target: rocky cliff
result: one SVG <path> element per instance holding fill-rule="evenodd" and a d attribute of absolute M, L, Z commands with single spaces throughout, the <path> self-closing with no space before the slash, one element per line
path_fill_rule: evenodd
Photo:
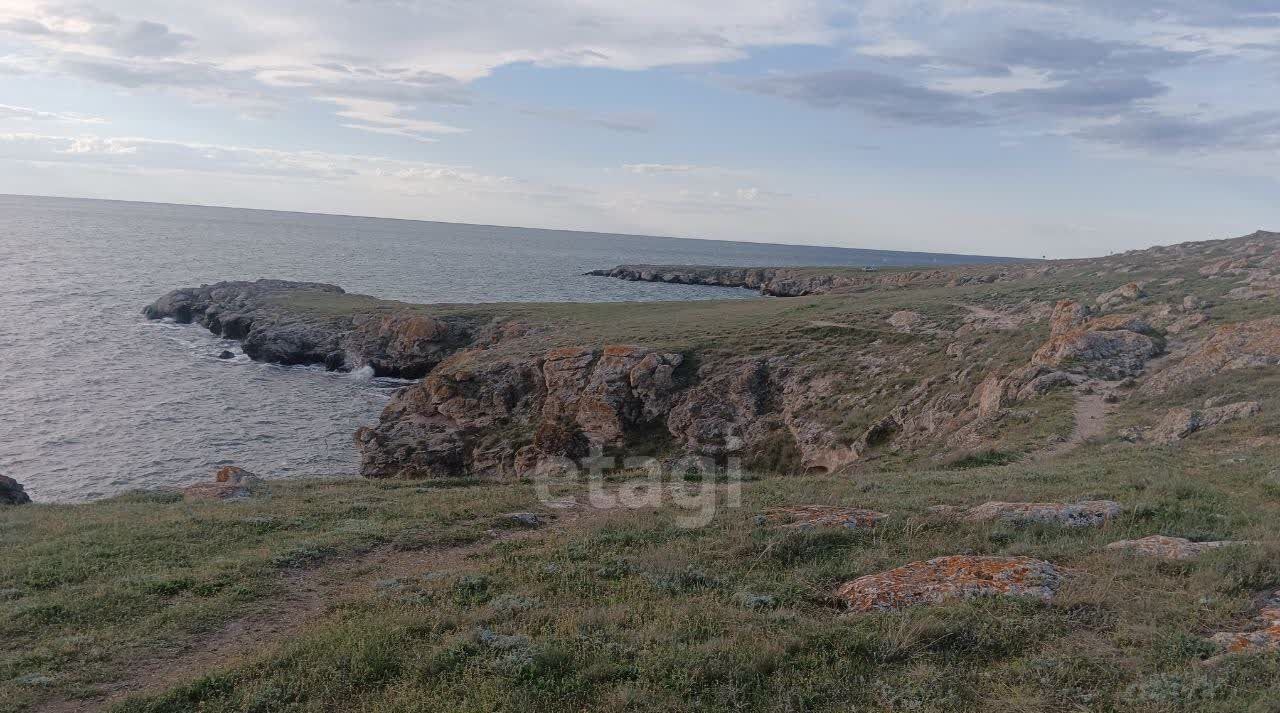
<path fill-rule="evenodd" d="M 174 291 L 147 308 L 148 317 L 199 323 L 224 336 L 241 339 L 252 358 L 282 363 L 322 363 L 333 369 L 372 367 L 377 374 L 424 378 L 396 394 L 377 424 L 360 429 L 355 438 L 368 477 L 515 476 L 561 467 L 595 453 L 681 457 L 739 458 L 750 469 L 772 472 L 835 472 L 884 458 L 945 458 L 988 447 L 1025 452 L 1071 437 L 1072 399 L 1046 399 L 1056 392 L 1095 394 L 1110 400 L 1169 393 L 1233 370 L 1280 365 L 1280 304 L 1256 291 L 1280 274 L 1280 235 L 1260 233 L 1245 238 L 1160 248 L 1101 259 L 1000 267 L 997 274 L 972 268 L 871 273 L 793 269 L 688 268 L 666 274 L 643 268 L 631 278 L 755 287 L 771 294 L 806 295 L 805 300 L 623 305 L 429 306 L 400 304 L 346 293 L 332 285 L 275 281 L 232 282 Z M 1066 433 L 1039 425 L 1065 422 Z"/>

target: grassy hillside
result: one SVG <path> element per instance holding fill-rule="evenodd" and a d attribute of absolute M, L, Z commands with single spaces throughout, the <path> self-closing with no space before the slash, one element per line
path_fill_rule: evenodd
<path fill-rule="evenodd" d="M 320 482 L 271 483 L 270 495 L 232 503 L 185 503 L 164 495 L 129 496 L 87 505 L 38 505 L 4 511 L 0 572 L 5 589 L 0 686 L 6 711 L 98 691 L 145 690 L 145 696 L 109 699 L 118 711 L 364 710 L 945 710 L 1269 711 L 1280 692 L 1280 655 L 1234 656 L 1207 667 L 1209 632 L 1246 628 L 1253 594 L 1280 584 L 1280 548 L 1274 525 L 1280 515 L 1280 397 L 1268 396 L 1264 417 L 1196 436 L 1177 447 L 1133 446 L 1109 437 L 1045 462 L 853 477 L 765 478 L 746 483 L 741 507 L 720 507 L 707 528 L 680 528 L 686 509 L 671 501 L 646 509 L 547 508 L 527 484 Z M 828 596 L 837 583 L 908 562 L 954 553 L 1030 555 L 1069 569 L 1068 585 L 1054 601 L 977 600 L 892 613 L 846 614 Z M 1003 500 L 1057 501 L 1112 498 L 1126 506 L 1124 515 L 1099 530 L 961 523 L 928 513 L 931 505 Z M 892 515 L 875 531 L 788 531 L 758 524 L 755 516 L 769 506 L 800 503 L 855 504 Z M 1222 549 L 1191 562 L 1159 562 L 1103 550 L 1111 541 L 1159 533 L 1201 539 L 1259 540 L 1261 545 Z M 548 523 L 526 531 L 497 516 L 517 509 L 540 512 Z M 1249 382 L 1279 395 L 1280 371 L 1249 373 Z M 1144 419 L 1137 406 L 1116 421 Z"/>

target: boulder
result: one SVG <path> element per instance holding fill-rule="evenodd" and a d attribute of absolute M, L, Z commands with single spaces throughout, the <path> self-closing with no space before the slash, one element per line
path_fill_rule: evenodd
<path fill-rule="evenodd" d="M 1263 598 L 1256 620 L 1257 629 L 1241 632 L 1221 632 L 1211 636 L 1210 641 L 1219 646 L 1226 654 L 1263 652 L 1280 650 L 1280 589 Z"/>
<path fill-rule="evenodd" d="M 514 512 L 504 514 L 498 517 L 500 522 L 509 526 L 524 528 L 535 528 L 540 526 L 545 523 L 541 515 L 530 512 Z"/>
<path fill-rule="evenodd" d="M 882 573 L 864 576 L 841 585 L 835 592 L 836 597 L 846 602 L 850 609 L 861 612 L 894 611 L 917 605 L 932 605 L 954 600 L 991 596 L 1025 596 L 1050 600 L 1061 585 L 1062 575 L 1050 562 L 1024 557 L 982 556 L 957 555 L 916 562 Z"/>
<path fill-rule="evenodd" d="M 1061 300 L 1055 304 L 1051 314 L 1050 321 L 1051 336 L 1057 336 L 1073 330 L 1086 322 L 1090 314 L 1088 308 L 1073 300 Z"/>
<path fill-rule="evenodd" d="M 12 478 L 6 476 L 0 475 L 0 505 L 18 505 L 29 504 L 31 500 L 20 483 Z"/>
<path fill-rule="evenodd" d="M 1198 557 L 1207 551 L 1230 546 L 1252 544 L 1245 541 L 1221 541 L 1193 542 L 1187 539 L 1160 535 L 1153 535 L 1144 538 L 1120 541 L 1109 544 L 1106 549 L 1114 551 L 1127 551 L 1137 555 L 1172 560 L 1190 560 Z"/>
<path fill-rule="evenodd" d="M 766 523 L 777 524 L 784 528 L 801 529 L 811 529 L 821 527 L 839 527 L 849 529 L 869 529 L 874 527 L 889 515 L 875 511 L 851 507 L 823 505 L 800 505 L 774 508 L 765 511 L 762 517 Z"/>
<path fill-rule="evenodd" d="M 1160 353 L 1160 346 L 1150 337 L 1143 333 L 1151 328 L 1146 322 L 1133 315 L 1110 315 L 1088 321 L 1082 325 L 1055 334 L 1032 355 L 1031 364 L 1069 372 L 1077 372 L 1097 378 L 1117 380 L 1140 374 L 1147 360 Z"/>
<path fill-rule="evenodd" d="M 249 471 L 237 466 L 225 466 L 215 472 L 215 482 L 220 483 L 226 483 L 237 485 L 248 482 L 258 477 Z"/>
<path fill-rule="evenodd" d="M 218 358 L 222 360 L 227 360 L 234 359 L 235 356 L 234 353 L 228 350 L 224 350 L 219 353 Z"/>
<path fill-rule="evenodd" d="M 1131 282 L 1115 289 L 1101 294 L 1096 299 L 1096 303 L 1104 309 L 1140 299 L 1146 296 L 1143 286 L 1136 282 Z"/>
<path fill-rule="evenodd" d="M 252 496 L 254 487 L 260 481 L 255 475 L 245 469 L 234 466 L 226 466 L 215 472 L 214 482 L 193 484 L 183 489 L 184 499 L 190 501 L 223 501 L 244 499 Z"/>
<path fill-rule="evenodd" d="M 1227 405 L 1196 410 L 1182 408 L 1169 411 L 1152 432 L 1152 438 L 1157 441 L 1168 444 L 1176 443 L 1192 434 L 1221 424 L 1255 415 L 1262 409 L 1257 401 L 1247 401 Z"/>
<path fill-rule="evenodd" d="M 972 508 L 964 513 L 963 519 L 973 522 L 1002 521 L 1018 525 L 1039 524 L 1058 525 L 1066 527 L 1091 527 L 1103 525 L 1121 513 L 1122 509 L 1119 503 L 1107 500 L 1070 503 L 1024 503 L 991 501 Z"/>

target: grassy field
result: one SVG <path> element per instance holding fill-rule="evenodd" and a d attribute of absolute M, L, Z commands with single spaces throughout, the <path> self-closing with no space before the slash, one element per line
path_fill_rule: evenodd
<path fill-rule="evenodd" d="M 238 503 L 184 503 L 163 494 L 129 496 L 87 505 L 36 505 L 0 513 L 0 581 L 6 582 L 0 629 L 0 709 L 17 710 L 101 690 L 144 688 L 147 695 L 109 700 L 120 711 L 701 710 L 1275 711 L 1280 697 L 1280 655 L 1231 656 L 1209 667 L 1211 632 L 1248 628 L 1252 596 L 1280 584 L 1280 547 L 1274 524 L 1280 516 L 1280 372 L 1265 369 L 1174 394 L 1174 402 L 1249 383 L 1266 396 L 1264 416 L 1196 436 L 1177 447 L 1134 446 L 1107 436 L 1055 459 L 1005 465 L 820 477 L 760 477 L 745 483 L 741 507 L 721 506 L 707 527 L 682 528 L 680 504 L 604 511 L 560 510 L 538 502 L 532 483 L 272 482 L 269 495 Z M 956 553 L 1029 555 L 1068 568 L 1068 583 L 1051 604 L 1013 599 L 969 601 L 890 614 L 846 614 L 829 597 L 837 583 L 916 560 Z M 1079 530 L 961 523 L 927 513 L 932 504 L 1068 500 L 1109 497 L 1125 505 L 1125 514 L 1104 528 Z M 846 504 L 886 511 L 892 518 L 873 531 L 785 531 L 757 524 L 756 515 L 769 506 L 804 503 Z M 1103 550 L 1108 542 L 1157 533 L 1201 539 L 1256 539 L 1261 545 L 1218 550 L 1189 563 L 1153 561 Z M 515 530 L 498 515 L 515 510 L 540 511 L 549 522 L 534 530 Z M 1116 424 L 1150 420 L 1150 408 L 1135 399 L 1116 416 Z M 274 632 L 264 624 L 275 619 L 292 623 Z"/>

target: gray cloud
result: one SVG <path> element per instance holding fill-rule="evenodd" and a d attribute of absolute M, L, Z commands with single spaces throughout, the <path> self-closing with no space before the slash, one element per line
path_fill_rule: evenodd
<path fill-rule="evenodd" d="M 852 108 L 876 118 L 896 123 L 933 126 L 972 125 L 986 123 L 987 117 L 972 108 L 963 96 L 914 84 L 897 76 L 869 71 L 847 69 L 796 75 L 777 75 L 739 83 L 739 87 L 755 92 L 803 102 L 821 108 Z"/>
<path fill-rule="evenodd" d="M 0 31 L 10 32 L 15 34 L 39 36 L 42 35 L 52 35 L 53 31 L 48 27 L 42 23 L 28 18 L 17 18 L 4 22 L 0 22 Z"/>
<path fill-rule="evenodd" d="M 1050 8 L 1055 10 L 1069 8 L 1126 19 L 1168 22 L 1176 22 L 1197 27 L 1280 27 L 1280 11 L 1273 0 L 1145 0 L 1141 2 L 1127 2 L 1115 0 L 1029 0 L 1028 5 Z"/>
<path fill-rule="evenodd" d="M 1061 78 L 1096 74 L 1133 76 L 1183 66 L 1204 53 L 1176 51 L 1140 44 L 1024 29 L 1011 29 L 986 38 L 970 50 L 967 61 L 982 61 L 998 67 L 1023 66 L 1046 71 L 1053 77 Z"/>
<path fill-rule="evenodd" d="M 1264 111 L 1222 118 L 1206 119 L 1190 116 L 1175 116 L 1149 111 L 1126 117 L 1121 120 L 1093 126 L 1073 132 L 1077 138 L 1133 149 L 1157 153 L 1232 150 L 1259 151 L 1280 149 L 1280 111 Z"/>
<path fill-rule="evenodd" d="M 1128 110 L 1139 102 L 1159 96 L 1168 90 L 1165 85 L 1143 77 L 1123 78 L 1073 79 L 1054 86 L 977 94 L 946 91 L 915 84 L 898 76 L 858 70 L 840 70 L 802 75 L 779 75 L 738 85 L 748 90 L 804 102 L 820 108 L 851 108 L 875 118 L 898 124 L 925 126 L 976 126 L 1011 121 L 1031 115 L 1048 115 L 1058 117 L 1086 117 L 1109 116 Z"/>
<path fill-rule="evenodd" d="M 1026 89 L 988 94 L 980 100 L 1007 119 L 1010 114 L 1031 113 L 1070 117 L 1109 116 L 1128 110 L 1141 101 L 1155 98 L 1167 92 L 1169 87 L 1146 78 L 1076 79 L 1056 87 Z"/>
<path fill-rule="evenodd" d="M 133 57 L 166 57 L 182 53 L 195 39 L 188 35 L 171 31 L 168 25 L 147 21 L 125 23 L 115 22 L 97 27 L 90 33 L 95 43 L 106 48 L 119 55 Z"/>

